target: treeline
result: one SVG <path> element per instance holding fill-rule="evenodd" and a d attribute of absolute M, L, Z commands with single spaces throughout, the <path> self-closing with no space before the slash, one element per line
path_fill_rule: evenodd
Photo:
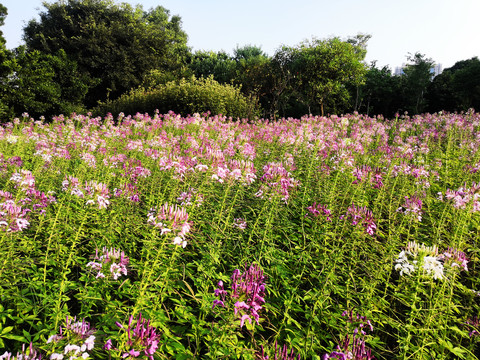
<path fill-rule="evenodd" d="M 434 61 L 418 53 L 409 56 L 409 63 L 401 76 L 394 76 L 389 68 L 377 68 L 375 62 L 368 66 L 364 61 L 370 36 L 361 34 L 347 39 L 333 38 L 305 41 L 295 46 L 281 46 L 273 56 L 268 56 L 259 47 L 250 45 L 235 48 L 232 55 L 224 51 L 191 51 L 179 16 L 171 16 L 168 10 L 160 6 L 146 11 L 140 6 L 133 7 L 127 4 L 118 4 L 111 0 L 69 0 L 45 3 L 38 20 L 31 20 L 24 28 L 24 45 L 12 50 L 7 49 L 0 31 L 0 117 L 2 121 L 26 113 L 34 117 L 90 111 L 101 116 L 108 112 L 152 112 L 157 109 L 162 112 L 172 110 L 183 115 L 209 111 L 235 117 L 298 117 L 308 113 L 317 114 L 359 112 L 371 115 L 382 114 L 388 117 L 407 111 L 411 114 L 444 110 L 459 111 L 480 107 L 480 62 L 477 58 L 461 61 L 434 78 L 431 71 Z M 7 16 L 7 9 L 0 4 L 0 27 Z"/>

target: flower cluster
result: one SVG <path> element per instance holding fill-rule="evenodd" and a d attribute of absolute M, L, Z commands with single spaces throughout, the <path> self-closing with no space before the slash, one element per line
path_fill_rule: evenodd
<path fill-rule="evenodd" d="M 371 174 L 370 178 L 370 182 L 373 188 L 377 189 L 383 186 L 383 181 L 381 169 L 377 167 L 372 169 L 369 165 L 364 165 L 360 167 L 356 167 L 352 172 L 352 174 L 356 179 L 351 183 L 356 184 L 363 182 L 369 177 L 370 173 Z"/>
<path fill-rule="evenodd" d="M 471 337 L 476 336 L 480 336 L 480 330 L 479 332 L 480 326 L 480 320 L 478 317 L 474 316 L 473 318 L 470 318 L 466 320 L 465 324 L 474 329 L 470 330 L 469 335 Z"/>
<path fill-rule="evenodd" d="M 131 201 L 132 202 L 136 203 L 140 202 L 140 194 L 139 194 L 137 186 L 134 184 L 129 183 L 125 183 L 121 188 L 115 188 L 113 192 L 115 197 L 122 197 L 127 199 Z"/>
<path fill-rule="evenodd" d="M 141 312 L 135 322 L 132 314 L 131 315 L 127 326 L 124 325 L 118 322 L 115 323 L 119 328 L 125 330 L 127 334 L 127 339 L 126 343 L 122 344 L 119 349 L 115 348 L 111 339 L 108 339 L 103 348 L 108 351 L 118 351 L 121 353 L 121 357 L 125 359 L 133 359 L 141 357 L 145 355 L 148 359 L 153 360 L 153 356 L 158 348 L 160 336 L 156 328 L 150 325 L 150 320 L 143 319 Z"/>
<path fill-rule="evenodd" d="M 22 207 L 16 204 L 11 193 L 4 191 L 0 191 L 0 227 L 3 231 L 10 232 L 14 232 L 21 231 L 27 228 L 30 224 L 28 217 L 29 209 L 22 208 Z"/>
<path fill-rule="evenodd" d="M 413 241 L 408 243 L 406 248 L 399 253 L 398 257 L 395 261 L 395 270 L 399 271 L 401 276 L 406 275 L 410 275 L 418 269 L 422 270 L 425 275 L 433 277 L 436 281 L 438 279 L 442 280 L 445 276 L 444 272 L 445 267 L 453 269 L 458 268 L 468 271 L 468 261 L 465 254 L 460 250 L 449 247 L 447 250 L 440 254 L 436 246 L 429 247 L 424 244 L 420 245 Z"/>
<path fill-rule="evenodd" d="M 32 173 L 28 170 L 21 169 L 20 171 L 16 171 L 12 175 L 10 179 L 11 181 L 15 183 L 15 187 L 17 187 L 25 191 L 25 190 L 30 189 L 34 189 L 35 187 L 35 179 Z"/>
<path fill-rule="evenodd" d="M 241 218 L 236 218 L 235 217 L 233 226 L 243 231 L 244 230 L 247 228 L 247 223 L 245 219 Z"/>
<path fill-rule="evenodd" d="M 166 203 L 157 211 L 152 208 L 148 214 L 148 222 L 161 230 L 161 235 L 172 233 L 174 237 L 173 244 L 180 245 L 185 249 L 187 242 L 185 239 L 186 235 L 190 232 L 191 227 L 188 221 L 188 214 L 184 208 L 176 205 L 170 206 Z"/>
<path fill-rule="evenodd" d="M 79 359 L 86 359 L 90 358 L 90 354 L 86 351 L 91 351 L 95 345 L 95 329 L 91 328 L 90 324 L 83 319 L 82 321 L 77 321 L 75 316 L 72 320 L 72 318 L 67 316 L 66 320 L 65 327 L 60 327 L 59 333 L 51 336 L 47 339 L 47 344 L 52 343 L 54 346 L 54 351 L 50 356 L 50 360 L 61 360 L 66 359 L 70 360 Z M 62 350 L 57 353 L 58 345 L 61 345 Z"/>
<path fill-rule="evenodd" d="M 177 197 L 177 201 L 179 202 L 180 206 L 190 206 L 195 205 L 198 207 L 202 205 L 204 200 L 204 198 L 202 194 L 198 193 L 197 189 L 193 188 L 189 188 L 185 193 L 185 191 L 181 193 L 179 197 Z"/>
<path fill-rule="evenodd" d="M 240 320 L 240 326 L 241 328 L 247 320 L 252 325 L 252 316 L 259 325 L 260 314 L 258 313 L 262 310 L 262 306 L 265 302 L 264 296 L 265 290 L 265 277 L 262 270 L 255 265 L 251 265 L 243 274 L 238 269 L 234 270 L 232 277 L 232 290 L 230 294 L 230 298 L 236 301 L 234 305 L 234 316 Z M 218 299 L 214 299 L 212 309 L 217 306 L 226 307 L 225 303 L 228 299 L 228 293 L 224 288 L 223 281 L 218 281 L 218 289 L 215 289 L 215 295 Z"/>
<path fill-rule="evenodd" d="M 422 220 L 422 200 L 415 196 L 410 197 L 406 196 L 405 197 L 405 201 L 403 205 L 396 210 L 398 212 L 403 213 L 407 215 L 413 216 L 414 219 L 420 221 Z"/>
<path fill-rule="evenodd" d="M 52 191 L 46 194 L 33 188 L 30 188 L 26 190 L 24 198 L 19 201 L 24 206 L 28 206 L 29 210 L 34 213 L 37 213 L 43 216 L 46 212 L 46 208 L 52 203 L 56 202 L 56 198 L 52 195 Z"/>
<path fill-rule="evenodd" d="M 294 189 L 300 185 L 299 181 L 293 178 L 291 174 L 287 169 L 289 166 L 280 162 L 268 162 L 263 168 L 264 173 L 261 180 L 264 184 L 256 194 L 257 197 L 263 198 L 265 192 L 273 191 L 281 196 L 281 200 L 287 203 L 290 197 L 290 191 Z"/>
<path fill-rule="evenodd" d="M 311 206 L 307 207 L 307 210 L 315 217 L 317 217 L 321 215 L 325 216 L 326 220 L 331 222 L 332 221 L 331 216 L 331 212 L 325 205 L 317 204 L 315 201 Z"/>
<path fill-rule="evenodd" d="M 97 247 L 94 261 L 89 262 L 86 266 L 97 272 L 96 278 L 105 278 L 106 274 L 110 273 L 111 277 L 116 281 L 121 275 L 127 276 L 127 266 L 129 262 L 129 258 L 125 256 L 124 252 L 113 248 L 108 249 L 107 247 L 103 247 L 101 255 L 99 257 L 99 251 Z"/>
<path fill-rule="evenodd" d="M 0 228 L 5 231 L 10 232 L 16 232 L 21 231 L 29 227 L 30 223 L 30 213 L 36 213 L 42 215 L 46 213 L 47 206 L 57 200 L 50 194 L 46 194 L 36 189 L 35 184 L 35 179 L 32 173 L 27 170 L 22 169 L 19 171 L 15 171 L 10 178 L 18 192 L 16 198 L 9 192 L 5 191 L 0 191 Z"/>
<path fill-rule="evenodd" d="M 212 168 L 213 171 L 215 171 L 211 177 L 212 179 L 222 183 L 229 180 L 234 180 L 239 182 L 244 185 L 250 185 L 254 182 L 256 178 L 254 165 L 252 161 L 246 160 L 231 160 L 227 163 L 222 163 L 218 164 L 216 168 Z"/>
<path fill-rule="evenodd" d="M 66 192 L 69 191 L 71 195 L 74 195 L 80 198 L 86 198 L 87 200 L 85 204 L 88 205 L 98 205 L 98 209 L 106 209 L 110 203 L 109 198 L 109 191 L 108 187 L 104 184 L 93 180 L 86 182 L 84 186 L 81 186 L 78 179 L 68 175 L 62 183 L 62 190 Z"/>
<path fill-rule="evenodd" d="M 449 247 L 448 247 L 446 251 L 439 255 L 439 259 L 442 260 L 445 266 L 447 265 L 453 268 L 457 267 L 466 271 L 468 271 L 468 260 L 465 253 L 455 248 Z"/>
<path fill-rule="evenodd" d="M 469 189 L 467 186 L 461 187 L 457 191 L 447 189 L 446 193 L 445 198 L 453 202 L 453 206 L 458 209 L 465 209 L 470 203 L 472 212 L 480 212 L 480 184 L 473 183 Z M 443 200 L 443 196 L 440 192 L 440 199 Z"/>
<path fill-rule="evenodd" d="M 360 223 L 361 223 L 364 228 L 366 233 L 372 236 L 375 234 L 376 228 L 375 220 L 371 211 L 366 208 L 368 207 L 358 207 L 353 204 L 347 209 L 347 214 L 340 216 L 340 219 L 347 217 L 351 222 L 353 226 L 355 226 Z"/>
<path fill-rule="evenodd" d="M 42 356 L 33 346 L 31 342 L 28 348 L 25 347 L 25 344 L 22 345 L 22 351 L 17 353 L 16 355 L 13 355 L 7 351 L 2 355 L 0 355 L 0 360 L 42 360 Z"/>
<path fill-rule="evenodd" d="M 289 351 L 286 345 L 278 349 L 278 345 L 276 341 L 275 343 L 275 347 L 274 358 L 271 360 L 300 360 L 301 356 L 299 355 L 295 356 L 293 348 Z M 257 360 L 269 360 L 269 356 L 265 354 L 264 348 L 265 347 L 261 346 L 261 352 L 260 352 L 256 354 Z"/>
<path fill-rule="evenodd" d="M 338 344 L 336 350 L 329 354 L 325 354 L 322 359 L 325 360 L 331 359 L 346 360 L 372 360 L 376 358 L 371 354 L 371 350 L 366 347 L 365 340 L 367 334 L 367 330 L 373 331 L 373 327 L 370 321 L 364 316 L 358 314 L 354 316 L 352 311 L 344 311 L 341 316 L 347 317 L 347 323 L 353 324 L 357 325 L 353 331 L 353 335 L 347 334 L 342 342 Z"/>

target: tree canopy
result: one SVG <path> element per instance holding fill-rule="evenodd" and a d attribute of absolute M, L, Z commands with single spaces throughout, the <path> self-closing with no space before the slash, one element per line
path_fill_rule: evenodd
<path fill-rule="evenodd" d="M 186 34 L 181 28 L 181 19 L 177 16 L 171 16 L 168 10 L 160 6 L 145 12 L 141 6 L 133 7 L 126 3 L 119 5 L 109 0 L 68 0 L 65 2 L 43 3 L 45 10 L 41 12 L 39 20 L 32 19 L 24 29 L 24 38 L 28 51 L 38 50 L 46 54 L 55 54 L 60 50 L 64 50 L 68 57 L 77 63 L 79 71 L 99 81 L 88 92 L 85 101 L 87 108 L 95 105 L 98 101 L 117 97 L 140 84 L 143 75 L 153 69 L 173 70 L 181 65 L 188 51 Z"/>
<path fill-rule="evenodd" d="M 23 29 L 25 45 L 9 51 L 0 30 L 0 119 L 4 120 L 25 112 L 35 116 L 91 110 L 100 103 L 108 103 L 142 88 L 150 91 L 162 87 L 170 91 L 184 79 L 212 79 L 223 85 L 233 85 L 250 103 L 260 108 L 262 117 L 300 117 L 307 113 L 317 114 L 359 112 L 389 116 L 405 111 L 416 114 L 426 111 L 462 111 L 472 108 L 480 108 L 480 62 L 477 57 L 460 61 L 437 77 L 433 76 L 434 61 L 421 53 L 410 54 L 401 76 L 392 75 L 390 67 L 378 68 L 374 62 L 369 68 L 365 61 L 370 34 L 360 34 L 344 39 L 333 37 L 323 39 L 313 38 L 293 46 L 280 46 L 271 57 L 255 45 L 236 46 L 231 55 L 224 51 L 192 51 L 187 45 L 187 35 L 182 28 L 181 18 L 160 5 L 145 11 L 141 5 L 134 6 L 114 0 L 53 0 L 44 3 L 38 18 L 30 21 Z M 0 3 L 0 27 L 4 24 L 8 9 Z"/>

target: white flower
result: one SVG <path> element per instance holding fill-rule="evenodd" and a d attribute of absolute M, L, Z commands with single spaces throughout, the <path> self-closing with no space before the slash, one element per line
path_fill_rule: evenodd
<path fill-rule="evenodd" d="M 187 241 L 178 236 L 174 238 L 173 243 L 174 245 L 181 246 L 184 248 L 186 247 L 187 243 Z"/>
<path fill-rule="evenodd" d="M 6 359 L 10 359 L 11 355 L 11 353 L 8 353 L 7 351 L 2 355 L 0 356 L 0 360 Z"/>
<path fill-rule="evenodd" d="M 80 354 L 80 347 L 76 345 L 69 344 L 65 346 L 64 353 L 66 354 L 70 352 L 74 352 L 76 356 L 79 352 Z"/>
<path fill-rule="evenodd" d="M 92 350 L 94 346 L 94 343 L 95 337 L 96 336 L 92 335 L 90 336 L 86 339 L 84 344 L 87 346 L 87 350 Z"/>
<path fill-rule="evenodd" d="M 407 253 L 405 251 L 401 251 L 398 257 L 395 261 L 396 262 L 395 269 L 396 271 L 400 271 L 400 275 L 403 276 L 404 274 L 409 275 L 415 270 L 415 266 L 409 263 L 409 261 L 407 257 Z"/>
<path fill-rule="evenodd" d="M 429 256 L 425 256 L 423 259 L 423 267 L 425 271 L 426 269 L 427 274 L 432 275 L 435 280 L 439 279 L 443 279 L 444 275 L 443 272 L 444 268 L 442 264 L 438 259 L 437 257 Z"/>
<path fill-rule="evenodd" d="M 19 137 L 14 135 L 9 134 L 9 135 L 6 136 L 6 139 L 9 144 L 13 144 L 17 143 Z"/>

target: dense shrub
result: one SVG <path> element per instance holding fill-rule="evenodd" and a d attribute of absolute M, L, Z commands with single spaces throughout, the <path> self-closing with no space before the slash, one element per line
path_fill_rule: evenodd
<path fill-rule="evenodd" d="M 223 85 L 210 78 L 205 79 L 193 77 L 189 79 L 182 79 L 178 81 L 172 81 L 149 88 L 142 87 L 135 89 L 115 100 L 102 103 L 93 110 L 94 114 L 103 115 L 109 112 L 115 114 L 122 112 L 126 114 L 147 113 L 152 113 L 156 110 L 165 113 L 171 110 L 178 114 L 184 115 L 198 113 L 210 112 L 216 114 L 221 114 L 234 118 L 251 118 L 258 115 L 258 109 L 254 101 L 241 94 L 240 89 L 231 85 Z"/>

